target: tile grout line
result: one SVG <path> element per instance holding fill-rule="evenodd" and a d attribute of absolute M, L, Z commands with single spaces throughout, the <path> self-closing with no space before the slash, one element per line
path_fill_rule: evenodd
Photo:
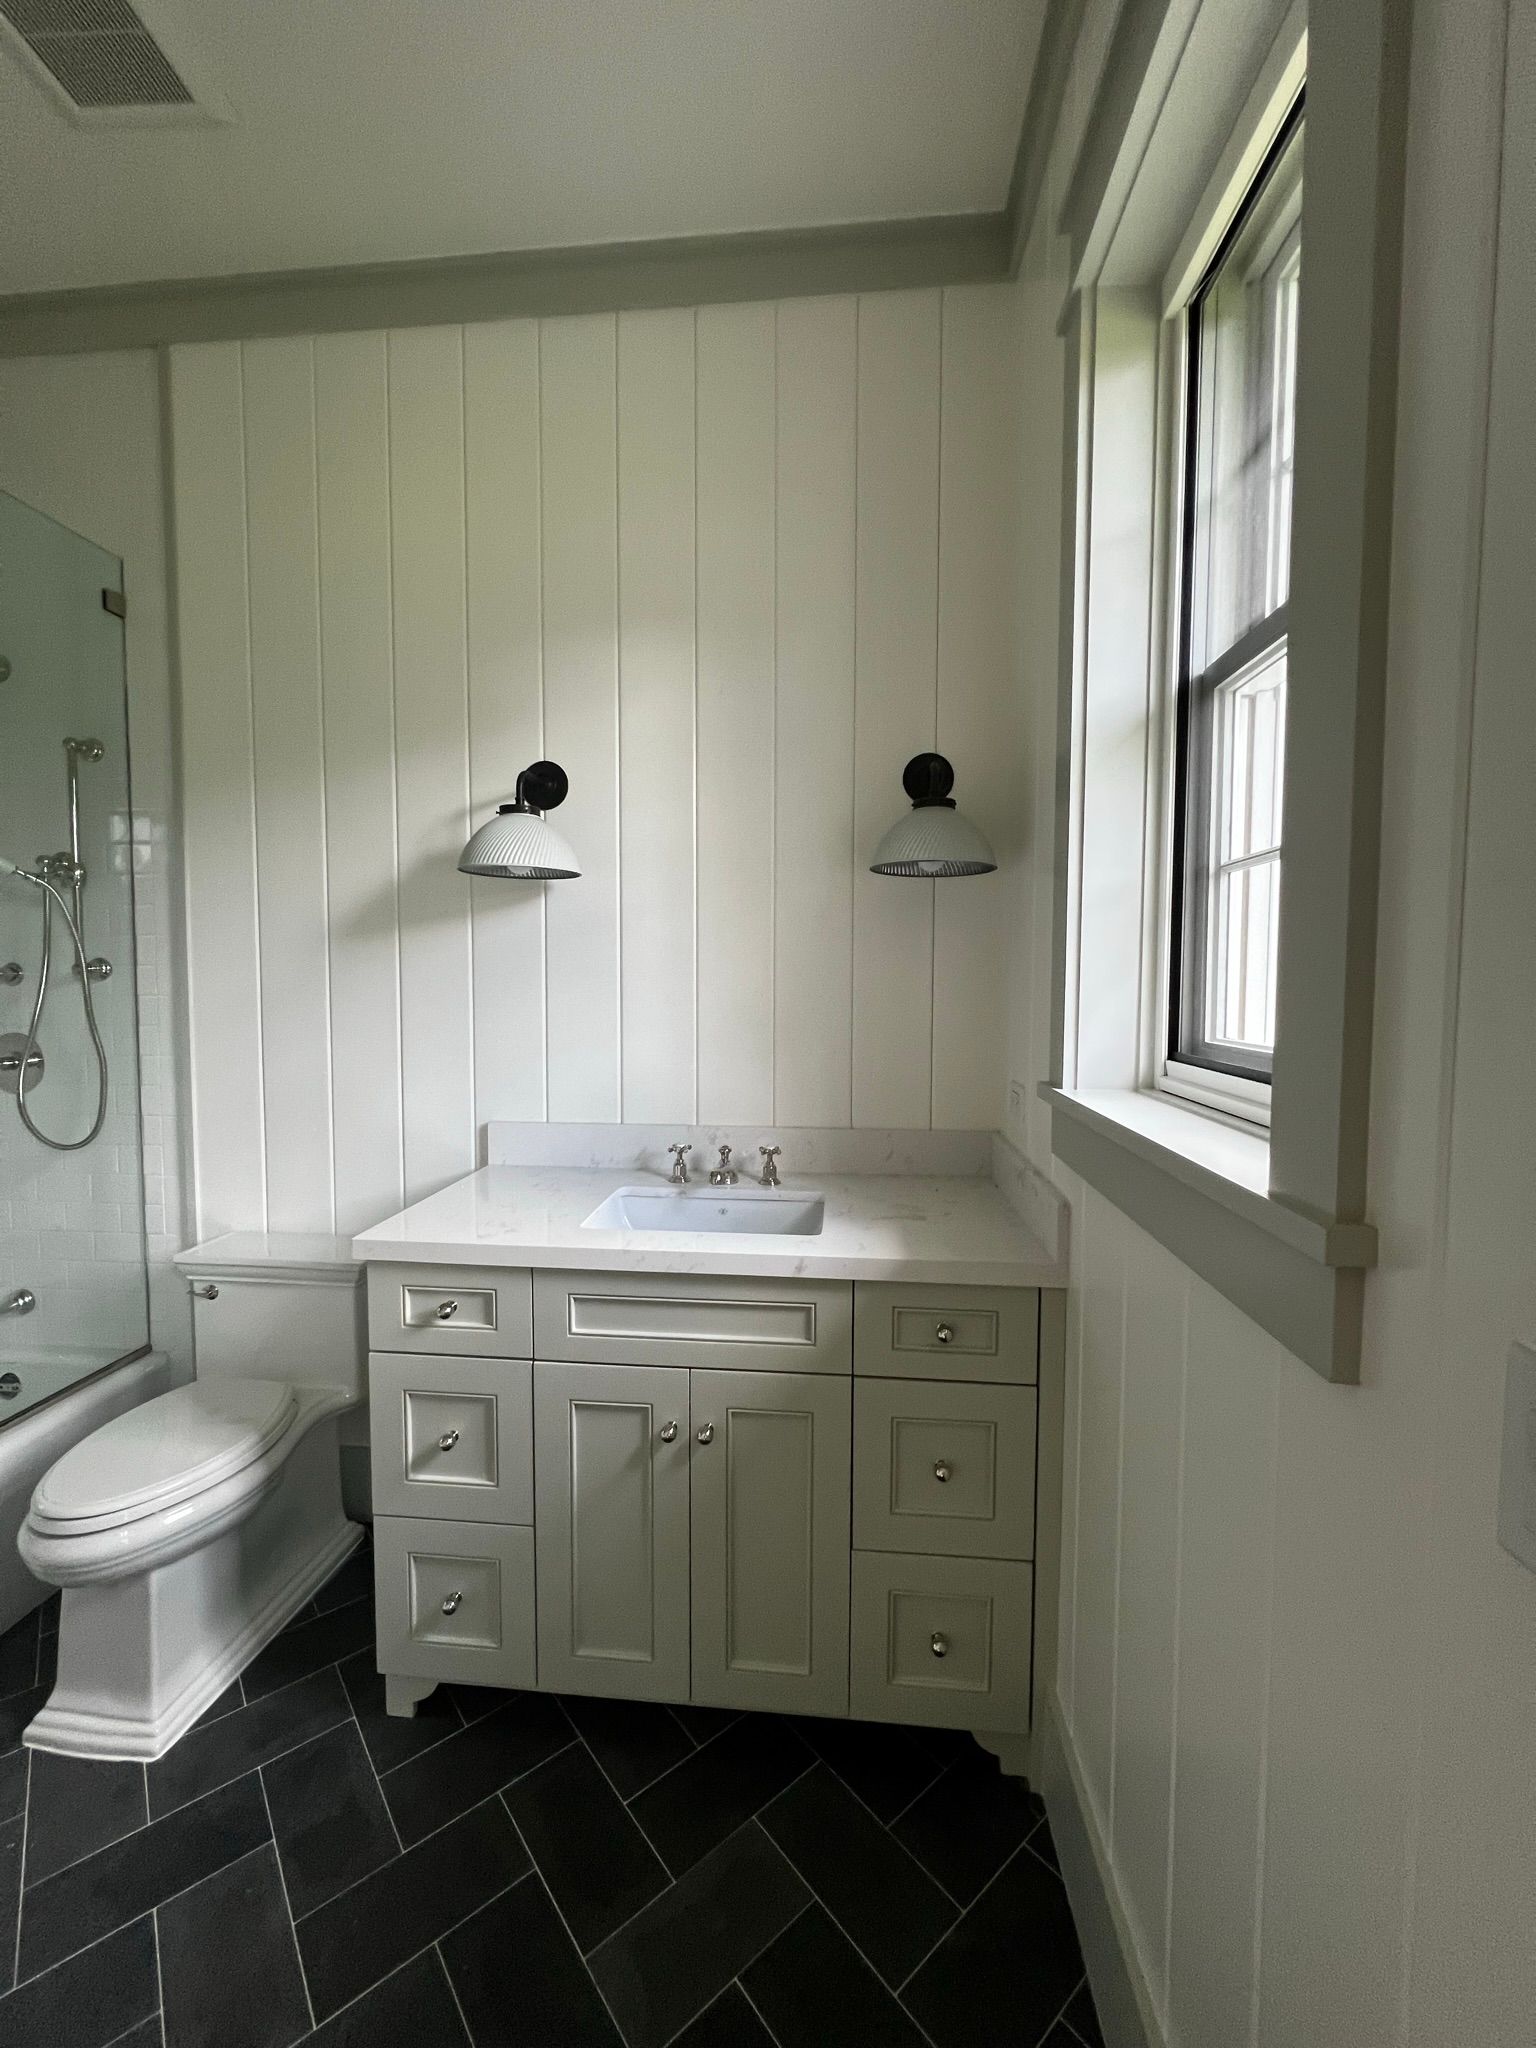
<path fill-rule="evenodd" d="M 262 1767 L 257 1767 L 256 1774 L 266 1814 L 274 1862 L 277 1869 L 295 1960 L 299 1971 L 312 2033 L 317 2024 L 302 1955 L 297 1936 L 297 1924 L 293 1914 L 280 1847 L 276 1835 Z"/>
<path fill-rule="evenodd" d="M 343 2013 L 351 2009 L 419 1958 L 437 1949 L 441 1943 L 478 1914 L 514 1890 L 531 1875 L 532 1871 L 523 1873 L 509 1884 L 502 1887 L 430 1941 L 403 1958 L 384 1974 L 329 2013 L 320 2025 L 327 2026 Z"/>
<path fill-rule="evenodd" d="M 1060 2007 L 1053 2016 L 1035 2044 L 1035 2048 L 1048 2048 L 1051 2034 L 1059 2025 L 1065 2028 L 1072 2042 L 1080 2042 L 1081 2038 L 1066 2017 L 1067 2009 L 1076 1997 L 1078 1991 L 1086 1981 L 1085 1975 L 1075 1983 Z"/>
<path fill-rule="evenodd" d="M 954 1908 L 958 1916 L 966 1910 L 943 1883 L 894 1833 L 894 1824 L 886 1824 L 855 1789 L 837 1772 L 836 1767 L 818 1754 L 818 1759 L 842 1788 L 846 1791 L 884 1833 L 889 1836 L 894 1847 L 912 1864 L 914 1868 L 938 1889 Z M 769 1805 L 776 1804 L 793 1787 L 786 1787 Z"/>
<path fill-rule="evenodd" d="M 343 1681 L 343 1691 L 347 1699 L 351 1715 L 352 1726 L 356 1729 L 360 1745 L 374 1779 L 384 1811 L 397 1845 L 398 1853 L 404 1855 L 404 1844 L 387 1797 L 383 1789 L 381 1778 L 361 1727 L 352 1698 Z M 338 1664 L 337 1671 L 340 1678 L 340 1668 Z"/>
<path fill-rule="evenodd" d="M 18 1985 L 22 1930 L 26 1893 L 26 1861 L 29 1838 L 31 1779 L 35 1752 L 29 1749 L 27 1753 L 25 1790 L 22 1811 L 23 1824 L 19 1873 L 16 1926 L 13 1949 L 12 1990 Z"/>
<path fill-rule="evenodd" d="M 672 2048 L 685 2032 L 710 2008 L 729 1986 L 731 1982 L 739 1983 L 741 1973 L 753 1968 L 757 1962 L 763 1959 L 779 1940 L 783 1939 L 811 1909 L 813 1904 L 820 1903 L 813 1898 L 793 1914 L 785 1924 L 742 1964 L 737 1976 L 728 1981 L 727 1986 L 722 1986 L 720 1991 L 686 2021 L 663 2043 L 663 2048 Z M 750 1822 L 744 1825 L 754 1824 Z"/>
<path fill-rule="evenodd" d="M 431 1945 L 431 1951 L 443 1976 L 459 2017 L 469 2048 L 473 2048 L 474 2036 L 461 2003 L 450 1972 L 441 1951 L 441 1937 Z"/>
<path fill-rule="evenodd" d="M 696 1744 L 689 1753 L 664 1769 L 647 1785 L 624 1802 L 627 1806 L 642 1797 L 665 1779 L 691 1762 L 733 1729 L 742 1717 L 738 1714 L 737 1719 L 718 1731 L 702 1744 Z M 685 1727 L 682 1731 L 690 1742 L 694 1740 Z"/>
<path fill-rule="evenodd" d="M 654 1857 L 670 1884 L 676 1881 L 668 1865 L 638 1819 L 632 1814 L 592 1747 L 572 1721 L 577 1744 L 586 1752 L 597 1771 L 619 1802 L 621 1809 Z"/>
<path fill-rule="evenodd" d="M 165 2001 L 161 1949 L 158 1922 L 158 1906 L 151 1913 L 151 1930 L 155 1961 L 155 1967 L 158 2001 L 158 2014 L 163 2048 L 165 2033 Z"/>
<path fill-rule="evenodd" d="M 935 1789 L 956 1767 L 954 1760 L 949 1763 L 939 1765 L 933 1777 L 926 1782 L 922 1788 L 893 1815 L 890 1821 L 881 1823 L 893 1832 L 898 1824 L 922 1798 Z"/>
<path fill-rule="evenodd" d="M 518 1825 L 503 1794 L 498 1797 L 517 1838 L 529 1860 L 529 1875 L 535 1878 L 559 1921 L 601 2005 L 621 2042 L 627 2042 L 627 2038 L 614 2013 L 585 1953 L 576 1939 L 567 1919 Z"/>
<path fill-rule="evenodd" d="M 1012 1864 L 1028 1850 L 1027 1839 L 1013 1850 L 977 1894 L 969 1906 L 963 1909 L 959 1918 L 931 1948 L 897 1988 L 899 1997 L 937 1951 L 959 1928 L 989 1890 L 997 1883 Z M 1060 1883 L 1059 1874 L 1053 1873 Z"/>
<path fill-rule="evenodd" d="M 763 2028 L 774 2048 L 781 2048 L 775 2033 L 738 1974 L 732 1981 Z M 790 1922 L 790 1928 L 811 1909 L 807 1906 L 803 1909 L 801 1914 L 796 1916 L 796 1922 Z M 787 1927 L 783 1932 L 787 1934 L 791 1929 Z M 761 1958 L 754 1958 L 755 1962 Z"/>
<path fill-rule="evenodd" d="M 795 1861 L 762 1824 L 761 1817 L 756 1817 L 754 1823 L 783 1859 L 790 1870 L 806 1888 L 816 1903 L 893 2001 L 901 2004 L 899 1991 L 874 1964 Z M 908 2018 L 930 2048 L 937 2048 L 931 2037 L 916 2016 L 908 2012 Z M 944 1938 L 959 1924 L 958 1920 L 946 1929 Z M 909 1976 L 901 1981 L 903 1985 L 910 1980 Z"/>

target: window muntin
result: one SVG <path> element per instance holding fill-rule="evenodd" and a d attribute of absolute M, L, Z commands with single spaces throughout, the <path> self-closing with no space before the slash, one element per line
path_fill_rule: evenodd
<path fill-rule="evenodd" d="M 1288 596 L 1294 443 L 1296 344 L 1301 265 L 1302 126 L 1298 107 L 1271 152 L 1188 308 L 1188 375 L 1184 406 L 1184 516 L 1179 564 L 1179 682 L 1172 979 L 1168 1059 L 1176 1066 L 1266 1083 L 1274 1044 L 1287 667 L 1285 605 Z M 1239 1109 L 1253 1114 L 1253 1088 L 1244 1086 Z"/>

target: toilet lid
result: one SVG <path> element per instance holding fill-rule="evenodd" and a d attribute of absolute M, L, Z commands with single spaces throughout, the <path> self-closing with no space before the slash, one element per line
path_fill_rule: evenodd
<path fill-rule="evenodd" d="M 197 1382 L 155 1398 L 106 1423 L 60 1458 L 37 1485 L 32 1504 L 33 1518 L 67 1526 L 57 1533 L 85 1533 L 125 1524 L 201 1493 L 259 1458 L 287 1429 L 298 1405 L 295 1390 L 286 1383 L 261 1379 L 235 1378 Z"/>

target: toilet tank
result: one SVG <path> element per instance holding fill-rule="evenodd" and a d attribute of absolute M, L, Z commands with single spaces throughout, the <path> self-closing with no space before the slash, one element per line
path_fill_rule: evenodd
<path fill-rule="evenodd" d="M 239 1376 L 279 1380 L 298 1386 L 344 1387 L 361 1401 L 366 1389 L 366 1356 L 362 1265 L 353 1258 L 348 1239 L 309 1234 L 241 1232 L 218 1237 L 181 1254 L 175 1261 L 192 1294 L 196 1369 L 199 1379 Z"/>

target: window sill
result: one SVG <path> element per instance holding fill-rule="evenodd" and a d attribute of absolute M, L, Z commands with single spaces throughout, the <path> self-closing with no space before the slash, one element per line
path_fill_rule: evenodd
<path fill-rule="evenodd" d="M 1066 1090 L 1047 1084 L 1040 1091 L 1053 1108 L 1052 1150 L 1070 1168 L 1305 1362 L 1331 1381 L 1358 1378 L 1360 1309 L 1364 1270 L 1376 1261 L 1374 1228 L 1310 1215 L 1269 1194 L 1269 1141 L 1155 1094 L 1117 1089 Z"/>

